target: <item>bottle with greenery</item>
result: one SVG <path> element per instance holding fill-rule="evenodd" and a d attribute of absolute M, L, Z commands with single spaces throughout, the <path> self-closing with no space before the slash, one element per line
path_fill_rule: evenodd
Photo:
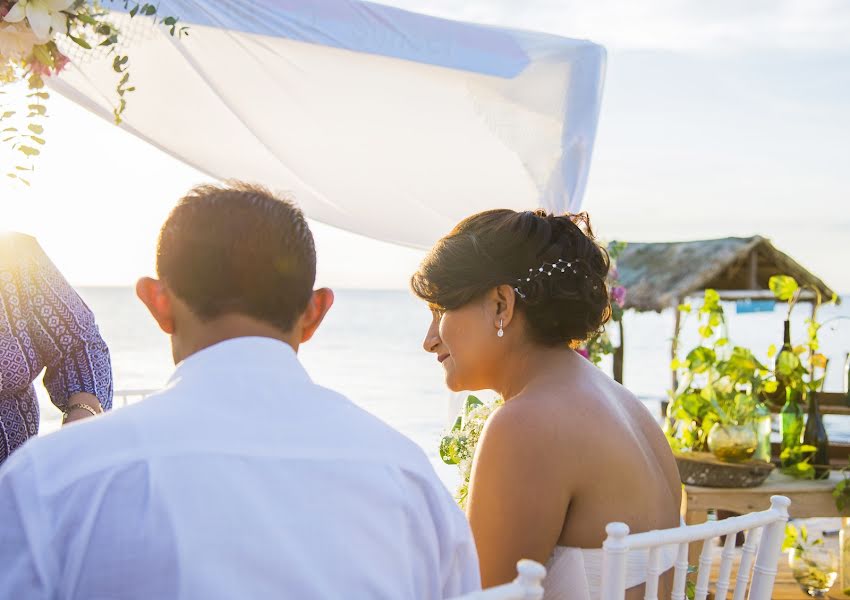
<path fill-rule="evenodd" d="M 753 458 L 767 462 L 771 461 L 771 442 L 770 438 L 772 426 L 770 409 L 760 400 L 755 406 L 754 417 L 754 424 L 758 441 L 757 448 Z"/>
<path fill-rule="evenodd" d="M 804 417 L 800 402 L 800 391 L 787 386 L 786 391 L 787 400 L 780 412 L 781 454 L 781 467 L 786 468 L 791 467 L 799 462 L 804 424 Z"/>
<path fill-rule="evenodd" d="M 818 392 L 811 392 L 808 396 L 808 413 L 803 436 L 803 445 L 815 448 L 810 461 L 814 468 L 815 479 L 825 479 L 829 477 L 830 473 L 828 448 L 829 444 L 827 433 L 824 426 L 822 415 L 819 409 Z"/>
<path fill-rule="evenodd" d="M 798 360 L 791 344 L 790 321 L 787 317 L 784 323 L 783 343 L 779 352 L 776 356 L 774 364 L 774 371 L 776 374 L 777 385 L 775 390 L 770 397 L 777 405 L 787 398 L 787 394 L 786 389 L 790 382 L 790 373 L 786 375 L 787 365 L 792 364 Z"/>

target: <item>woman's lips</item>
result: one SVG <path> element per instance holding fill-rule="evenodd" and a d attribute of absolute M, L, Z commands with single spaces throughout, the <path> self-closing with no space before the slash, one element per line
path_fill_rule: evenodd
<path fill-rule="evenodd" d="M 442 363 L 451 355 L 447 354 L 442 354 L 437 357 L 438 362 Z"/>

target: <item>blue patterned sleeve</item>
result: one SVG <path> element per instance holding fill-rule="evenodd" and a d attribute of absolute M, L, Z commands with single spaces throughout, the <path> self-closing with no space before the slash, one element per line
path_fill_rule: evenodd
<path fill-rule="evenodd" d="M 113 392 L 112 372 L 109 351 L 98 330 L 93 313 L 65 279 L 33 238 L 22 275 L 23 293 L 30 305 L 32 318 L 30 326 L 33 342 L 47 368 L 44 378 L 44 384 L 53 403 L 60 409 L 64 409 L 69 398 L 76 393 L 85 392 L 96 396 L 105 411 L 111 408 Z"/>

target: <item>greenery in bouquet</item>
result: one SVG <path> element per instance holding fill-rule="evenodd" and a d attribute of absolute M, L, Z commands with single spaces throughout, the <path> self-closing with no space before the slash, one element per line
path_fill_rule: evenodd
<path fill-rule="evenodd" d="M 101 50 L 113 55 L 112 66 L 116 74 L 116 103 L 113 109 L 115 122 L 119 123 L 127 105 L 125 97 L 136 89 L 130 82 L 129 57 L 119 50 L 123 40 L 122 33 L 109 11 L 97 0 L 0 0 L 0 132 L 6 146 L 22 160 L 5 175 L 29 185 L 26 173 L 33 170 L 32 159 L 40 154 L 40 147 L 45 144 L 43 119 L 47 116 L 46 102 L 50 99 L 44 80 L 59 75 L 71 60 L 59 49 L 67 42 L 86 51 Z M 179 38 L 187 33 L 187 28 L 178 24 L 178 18 L 171 16 L 159 17 L 156 4 L 126 0 L 108 0 L 109 4 L 121 3 L 130 19 L 140 16 L 153 18 L 154 22 L 166 27 L 171 35 Z M 8 86 L 19 83 L 26 87 L 21 98 L 15 98 Z"/>
<path fill-rule="evenodd" d="M 722 426 L 752 424 L 755 419 L 759 395 L 769 371 L 748 348 L 730 345 L 724 312 L 718 292 L 710 289 L 705 292 L 703 304 L 696 309 L 690 304 L 682 304 L 678 309 L 684 315 L 683 324 L 695 315 L 698 323 L 699 343 L 682 359 L 674 358 L 671 368 L 678 372 L 680 384 L 670 395 L 665 430 L 672 447 L 678 451 L 708 451 L 707 438 L 712 427 L 719 422 Z"/>
<path fill-rule="evenodd" d="M 503 404 L 501 397 L 490 403 L 485 403 L 473 395 L 468 395 L 463 408 L 450 430 L 441 440 L 439 450 L 440 457 L 446 464 L 459 466 L 461 482 L 456 494 L 456 498 L 460 506 L 464 508 L 466 504 L 468 489 L 475 449 L 485 424 L 487 420 L 494 410 Z"/>
<path fill-rule="evenodd" d="M 619 282 L 619 274 L 616 264 L 617 259 L 626 246 L 625 242 L 611 241 L 606 247 L 611 263 L 607 279 L 612 312 L 611 317 L 611 322 L 620 322 L 623 317 L 627 291 Z M 597 365 L 601 362 L 604 356 L 613 353 L 615 349 L 606 328 L 600 333 L 585 341 L 578 347 L 577 351 L 590 361 Z"/>

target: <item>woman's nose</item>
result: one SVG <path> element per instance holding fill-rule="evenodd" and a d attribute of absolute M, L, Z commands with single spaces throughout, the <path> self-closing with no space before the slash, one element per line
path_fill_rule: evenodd
<path fill-rule="evenodd" d="M 423 347 L 425 351 L 431 353 L 436 352 L 437 347 L 440 342 L 439 331 L 439 323 L 437 319 L 433 319 L 423 342 Z"/>

